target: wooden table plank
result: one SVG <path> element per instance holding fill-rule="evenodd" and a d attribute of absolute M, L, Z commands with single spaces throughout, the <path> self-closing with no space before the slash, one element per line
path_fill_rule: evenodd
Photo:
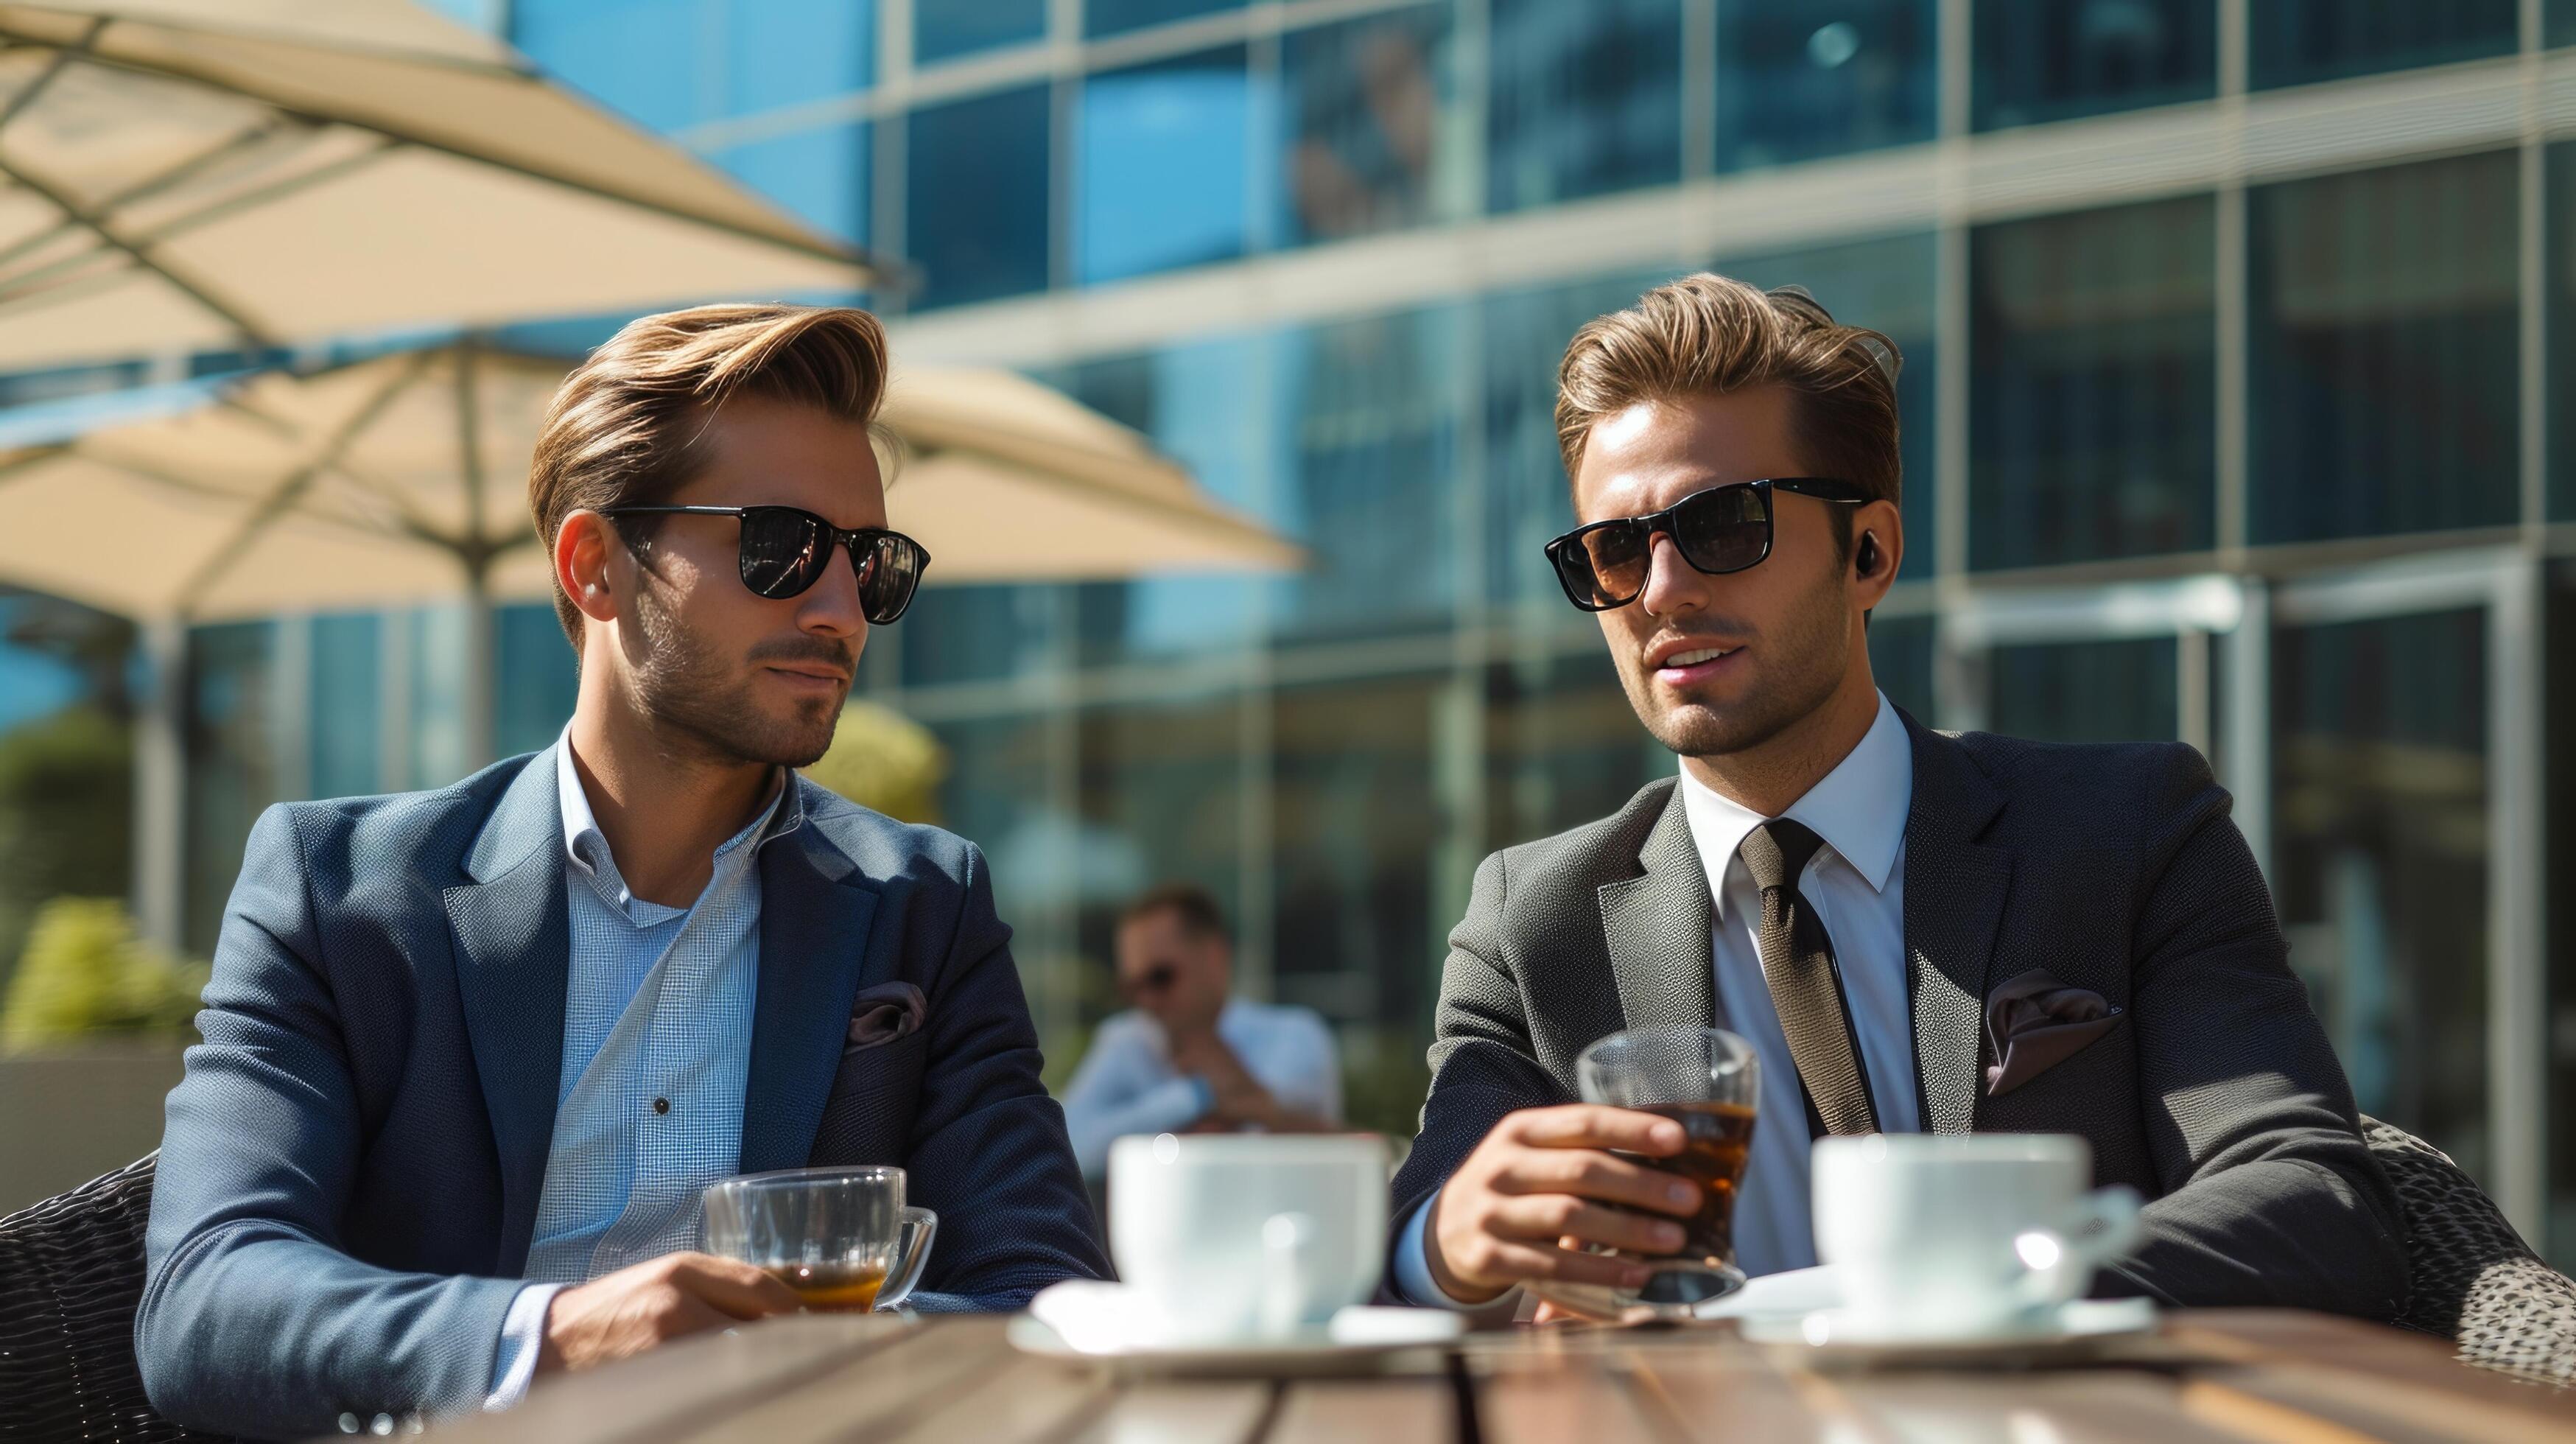
<path fill-rule="evenodd" d="M 1478 1433 L 1483 1444 L 1670 1444 L 1682 1439 L 1659 1401 L 1640 1400 L 1633 1386 L 1634 1352 L 1592 1347 L 1591 1341 L 1567 1340 L 1571 1347 L 1545 1351 L 1534 1349 L 1525 1359 L 1501 1361 L 1502 1367 L 1476 1371 Z"/>
<path fill-rule="evenodd" d="M 1446 1376 L 1418 1376 L 1360 1381 L 1301 1381 L 1284 1386 L 1284 1398 L 1261 1444 L 1451 1444 L 1462 1437 L 1454 1387 Z"/>
<path fill-rule="evenodd" d="M 975 1392 L 998 1371 L 1018 1360 L 1004 1339 L 1005 1318 L 979 1314 L 931 1319 L 896 1343 L 752 1400 L 718 1419 L 664 1436 L 674 1444 L 753 1439 L 789 1444 L 793 1441 L 880 1440 L 892 1438 L 947 1410 L 961 1395 Z"/>
<path fill-rule="evenodd" d="M 1145 1381 L 1117 1390 L 1105 1408 L 1065 1444 L 1254 1444 L 1270 1415 L 1277 1386 L 1252 1381 Z"/>

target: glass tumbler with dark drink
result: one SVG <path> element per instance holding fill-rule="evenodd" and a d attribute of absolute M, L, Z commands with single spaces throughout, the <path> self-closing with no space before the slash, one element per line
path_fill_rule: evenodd
<path fill-rule="evenodd" d="M 1680 1122 L 1686 1138 L 1680 1154 L 1636 1162 L 1695 1181 L 1702 1189 L 1696 1212 L 1682 1221 L 1685 1240 L 1677 1254 L 1646 1260 L 1655 1272 L 1641 1289 L 1630 1291 L 1582 1285 L 1548 1285 L 1541 1291 L 1580 1313 L 1687 1317 L 1692 1305 L 1728 1294 L 1743 1285 L 1733 1243 L 1734 1209 L 1753 1137 L 1759 1068 L 1751 1045 L 1723 1029 L 1667 1026 L 1628 1030 L 1596 1040 L 1577 1060 L 1578 1084 L 1583 1101 L 1654 1113 Z"/>
<path fill-rule="evenodd" d="M 900 1167 L 871 1166 L 787 1170 L 725 1179 L 704 1189 L 701 1235 L 706 1252 L 751 1263 L 791 1286 L 810 1311 L 864 1312 L 898 1306 L 920 1276 L 936 1226 L 934 1213 L 904 1203 L 905 1173 Z"/>

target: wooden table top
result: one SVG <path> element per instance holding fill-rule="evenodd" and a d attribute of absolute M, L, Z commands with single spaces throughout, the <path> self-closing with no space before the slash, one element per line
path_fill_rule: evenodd
<path fill-rule="evenodd" d="M 2170 1441 L 2355 1444 L 2359 1441 L 2576 1441 L 2576 1391 L 2459 1365 L 2431 1338 L 2312 1313 L 2180 1312 L 2114 1362 L 2018 1371 L 1813 1372 L 1795 1356 L 1746 1344 L 1725 1327 L 1653 1330 L 1547 1326 L 1473 1335 L 1455 1349 L 1415 1351 L 1384 1377 L 1272 1381 L 1133 1379 L 1018 1353 L 998 1317 L 795 1316 L 750 1325 L 577 1376 L 541 1381 L 518 1409 L 438 1431 L 482 1440 L 865 1440 L 984 1444 L 1276 1444 L 1381 1440 L 1397 1444 L 1667 1444 L 1698 1440 L 1816 1441 L 1820 1444 L 2166 1444 Z"/>

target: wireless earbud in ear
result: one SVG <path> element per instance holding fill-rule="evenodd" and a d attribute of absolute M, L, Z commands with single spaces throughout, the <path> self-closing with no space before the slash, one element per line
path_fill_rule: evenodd
<path fill-rule="evenodd" d="M 1879 550 L 1873 533 L 1864 532 L 1857 550 L 1857 571 L 1859 575 L 1866 576 L 1874 574 L 1879 565 Z"/>

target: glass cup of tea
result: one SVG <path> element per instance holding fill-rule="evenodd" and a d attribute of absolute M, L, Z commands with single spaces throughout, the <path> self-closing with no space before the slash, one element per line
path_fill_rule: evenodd
<path fill-rule="evenodd" d="M 1598 1317 L 1688 1318 L 1693 1306 L 1742 1288 L 1744 1276 L 1736 1264 L 1733 1237 L 1734 1210 L 1753 1136 L 1760 1067 L 1749 1042 L 1725 1029 L 1661 1025 L 1614 1033 L 1593 1043 L 1576 1059 L 1577 1082 L 1583 1101 L 1649 1112 L 1676 1120 L 1685 1132 L 1683 1151 L 1674 1157 L 1634 1160 L 1699 1185 L 1698 1209 L 1681 1222 L 1685 1242 L 1675 1254 L 1643 1259 L 1654 1271 L 1638 1290 L 1549 1282 L 1536 1286 L 1541 1295 L 1573 1311 Z"/>
<path fill-rule="evenodd" d="M 897 1166 L 799 1168 L 735 1177 L 707 1186 L 702 1195 L 701 1242 L 705 1252 L 750 1263 L 789 1285 L 811 1311 L 864 1312 L 897 1308 L 910 1294 L 925 1265 L 938 1221 L 932 1210 L 905 1206 L 905 1171 Z"/>

